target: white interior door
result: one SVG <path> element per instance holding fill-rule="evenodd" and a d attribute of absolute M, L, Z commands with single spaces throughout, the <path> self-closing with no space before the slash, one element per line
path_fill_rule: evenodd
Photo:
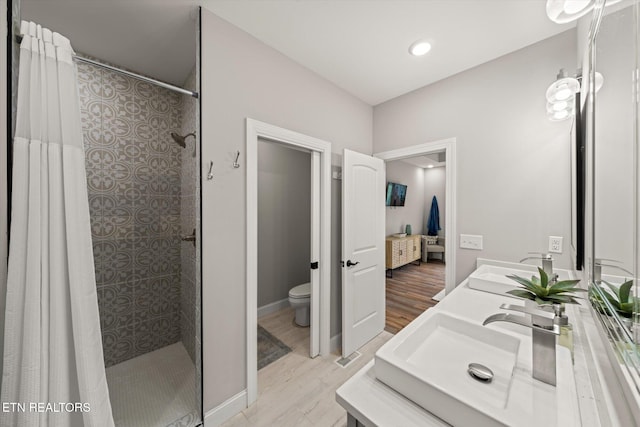
<path fill-rule="evenodd" d="M 385 324 L 385 249 L 384 244 L 385 216 L 385 169 L 383 160 L 345 149 L 343 153 L 342 188 L 342 349 L 343 357 L 347 357 L 382 331 Z"/>
<path fill-rule="evenodd" d="M 311 266 L 310 274 L 311 292 L 310 319 L 311 323 L 310 334 L 310 357 L 314 357 L 319 354 L 320 340 L 319 336 L 320 324 L 320 271 L 318 262 L 320 258 L 320 153 L 316 151 L 311 151 L 311 246 L 310 250 Z"/>

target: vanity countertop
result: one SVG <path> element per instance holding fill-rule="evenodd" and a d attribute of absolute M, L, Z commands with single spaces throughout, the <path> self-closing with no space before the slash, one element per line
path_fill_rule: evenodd
<path fill-rule="evenodd" d="M 445 422 L 402 395 L 376 378 L 375 362 L 371 361 L 336 391 L 336 399 L 347 411 L 361 423 L 368 426 L 443 426 L 450 425 Z M 413 322 L 418 323 L 435 312 L 449 313 L 474 323 L 481 323 L 487 316 L 499 312 L 500 303 L 518 303 L 513 298 L 480 291 L 470 288 L 466 279 L 435 307 L 424 313 Z M 583 353 L 578 348 L 574 370 L 564 374 L 561 367 L 558 371 L 558 375 L 565 376 L 565 381 L 575 384 L 573 396 L 565 400 L 571 406 L 569 419 L 563 420 L 562 425 L 590 426 L 598 426 L 597 413 L 589 408 L 594 406 L 593 395 L 584 376 L 589 377 L 586 364 L 582 363 Z M 528 355 L 530 364 L 531 350 L 531 333 L 529 329 L 516 325 L 501 323 L 500 330 L 505 333 L 519 337 L 524 348 L 523 354 Z M 559 366 L 571 365 L 570 354 L 566 348 L 558 347 L 557 355 Z M 394 345 L 391 339 L 385 346 Z M 573 309 L 568 312 L 579 312 Z M 583 419 L 586 415 L 590 419 Z"/>

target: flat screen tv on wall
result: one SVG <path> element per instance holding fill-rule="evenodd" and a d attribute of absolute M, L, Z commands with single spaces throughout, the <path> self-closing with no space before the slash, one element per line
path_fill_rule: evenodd
<path fill-rule="evenodd" d="M 386 200 L 386 206 L 404 206 L 405 202 L 407 186 L 406 185 L 390 182 L 387 183 Z"/>

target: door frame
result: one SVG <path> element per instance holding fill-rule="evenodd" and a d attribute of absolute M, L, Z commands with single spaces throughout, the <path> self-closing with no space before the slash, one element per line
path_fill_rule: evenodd
<path fill-rule="evenodd" d="M 257 399 L 257 288 L 258 280 L 257 276 L 258 234 L 257 220 L 258 214 L 258 139 L 261 138 L 288 146 L 295 149 L 303 149 L 319 153 L 320 157 L 320 234 L 319 269 L 320 273 L 319 290 L 312 290 L 312 295 L 319 295 L 317 304 L 312 300 L 312 304 L 318 306 L 318 317 L 312 312 L 312 328 L 314 317 L 319 319 L 316 326 L 319 353 L 322 357 L 330 352 L 330 285 L 331 263 L 331 143 L 326 141 L 246 117 L 246 202 L 247 206 L 246 229 L 246 308 L 247 328 L 246 332 L 247 390 L 247 407 Z"/>
<path fill-rule="evenodd" d="M 455 289 L 456 285 L 456 244 L 457 240 L 456 229 L 457 216 L 456 211 L 456 137 L 445 139 L 388 151 L 373 154 L 373 156 L 384 160 L 385 162 L 404 159 L 417 156 L 431 154 L 437 152 L 445 151 L 445 193 L 446 197 L 445 204 L 445 235 L 446 239 L 445 250 L 445 294 L 447 294 Z"/>

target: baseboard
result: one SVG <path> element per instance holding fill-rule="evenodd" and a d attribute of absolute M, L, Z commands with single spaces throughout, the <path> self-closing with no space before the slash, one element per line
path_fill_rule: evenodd
<path fill-rule="evenodd" d="M 330 338 L 330 353 L 332 353 L 336 351 L 341 348 L 342 343 L 341 340 L 341 333 L 338 334 Z"/>
<path fill-rule="evenodd" d="M 442 290 L 432 297 L 432 299 L 439 302 L 440 301 L 444 298 L 446 294 L 446 290 L 442 289 L 444 290 Z"/>
<path fill-rule="evenodd" d="M 217 427 L 247 407 L 247 390 L 242 391 L 206 413 L 204 421 L 204 427 Z"/>
<path fill-rule="evenodd" d="M 263 306 L 257 309 L 257 317 L 259 318 L 271 313 L 275 312 L 283 308 L 286 308 L 289 304 L 288 298 L 280 300 Z"/>

